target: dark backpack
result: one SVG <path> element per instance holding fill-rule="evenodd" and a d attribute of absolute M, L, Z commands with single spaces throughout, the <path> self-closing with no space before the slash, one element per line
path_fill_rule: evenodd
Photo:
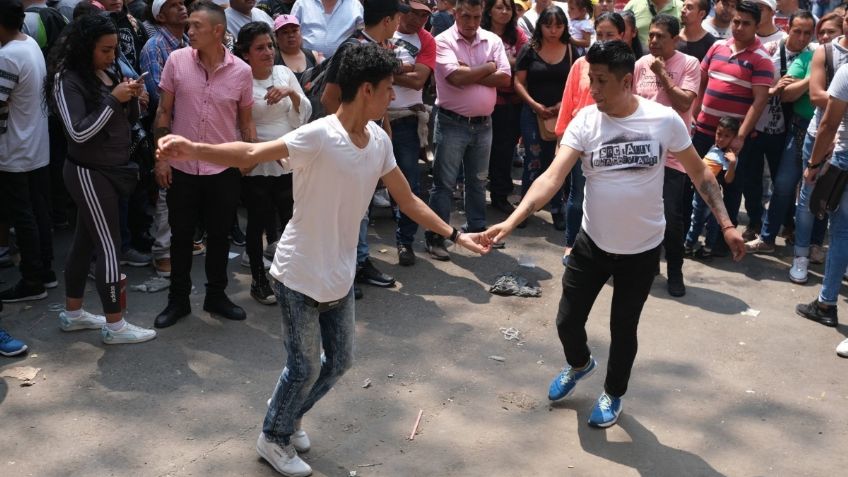
<path fill-rule="evenodd" d="M 335 54 L 312 67 L 305 69 L 300 78 L 299 82 L 312 107 L 311 121 L 327 115 L 321 103 L 321 99 L 327 83 L 327 73 L 332 60 Z M 349 44 L 356 45 L 360 44 L 360 40 L 352 37 L 345 40 L 339 47 L 340 50 L 342 45 Z"/>
<path fill-rule="evenodd" d="M 55 45 L 62 33 L 68 22 L 62 14 L 54 8 L 50 7 L 41 7 L 31 6 L 25 10 L 26 17 L 35 18 L 35 31 L 28 32 L 36 41 L 41 49 L 45 59 L 48 59 L 49 50 Z M 26 25 L 30 23 L 25 20 Z"/>

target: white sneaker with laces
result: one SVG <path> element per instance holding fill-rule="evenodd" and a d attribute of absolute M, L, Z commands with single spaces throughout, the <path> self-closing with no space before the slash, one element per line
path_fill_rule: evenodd
<path fill-rule="evenodd" d="M 297 452 L 302 453 L 307 453 L 311 448 L 311 442 L 306 432 L 301 427 L 301 420 L 296 420 L 295 425 L 296 430 L 289 440 L 294 446 Z M 270 407 L 271 401 L 270 397 L 266 402 L 266 406 Z"/>
<path fill-rule="evenodd" d="M 95 315 L 84 310 L 79 318 L 72 318 L 68 316 L 66 310 L 59 313 L 60 329 L 67 332 L 72 331 L 88 329 L 101 329 L 106 323 L 106 318 L 101 315 Z"/>
<path fill-rule="evenodd" d="M 293 444 L 283 446 L 269 441 L 265 438 L 264 433 L 260 433 L 257 443 L 257 450 L 258 454 L 272 465 L 281 474 L 288 477 L 306 477 L 312 474 L 312 468 L 296 454 L 297 452 Z"/>
<path fill-rule="evenodd" d="M 844 358 L 848 358 L 848 339 L 844 339 L 836 348 L 836 351 L 837 355 Z"/>
<path fill-rule="evenodd" d="M 156 338 L 156 330 L 142 328 L 127 322 L 124 327 L 117 331 L 113 331 L 104 325 L 101 329 L 102 341 L 106 344 L 128 344 L 145 342 Z"/>
<path fill-rule="evenodd" d="M 803 284 L 807 282 L 808 278 L 808 274 L 809 258 L 797 256 L 793 260 L 793 264 L 789 272 L 789 276 L 791 281 L 798 284 Z"/>

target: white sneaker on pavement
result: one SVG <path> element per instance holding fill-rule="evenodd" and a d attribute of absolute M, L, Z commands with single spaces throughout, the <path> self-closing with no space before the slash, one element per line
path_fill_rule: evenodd
<path fill-rule="evenodd" d="M 79 318 L 71 318 L 65 310 L 59 313 L 60 329 L 67 332 L 72 331 L 88 329 L 101 329 L 106 323 L 106 318 L 101 315 L 95 315 L 84 310 Z"/>
<path fill-rule="evenodd" d="M 297 452 L 293 444 L 284 446 L 268 441 L 264 435 L 264 433 L 260 433 L 257 443 L 257 450 L 258 454 L 272 465 L 278 472 L 287 477 L 306 477 L 312 474 L 312 468 L 298 456 Z"/>
<path fill-rule="evenodd" d="M 800 284 L 806 283 L 808 279 L 808 272 L 809 258 L 797 256 L 793 259 L 793 263 L 789 273 L 790 280 L 795 283 Z"/>
<path fill-rule="evenodd" d="M 124 327 L 117 331 L 113 331 L 104 325 L 101 329 L 102 341 L 106 344 L 128 344 L 145 342 L 156 338 L 156 331 L 151 329 L 146 329 L 127 322 Z"/>
<path fill-rule="evenodd" d="M 311 448 L 311 442 L 307 433 L 300 427 L 301 419 L 294 422 L 296 430 L 289 440 L 294 446 L 297 452 L 302 453 L 307 453 Z M 270 397 L 266 402 L 266 406 L 270 407 L 271 401 Z"/>
<path fill-rule="evenodd" d="M 844 340 L 836 347 L 836 352 L 838 356 L 845 358 L 848 358 L 848 338 Z"/>

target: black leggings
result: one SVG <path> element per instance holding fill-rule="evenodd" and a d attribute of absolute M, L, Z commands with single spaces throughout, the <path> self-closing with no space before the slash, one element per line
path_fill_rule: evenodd
<path fill-rule="evenodd" d="M 69 194 L 77 206 L 77 219 L 73 242 L 67 258 L 65 270 L 66 296 L 70 298 L 79 299 L 83 297 L 92 254 L 96 255 L 95 277 L 96 287 L 102 303 L 104 314 L 121 313 L 120 294 L 120 254 L 121 236 L 120 232 L 119 195 L 107 178 L 95 170 L 82 168 L 66 160 L 63 172 L 65 184 Z"/>
<path fill-rule="evenodd" d="M 261 280 L 265 273 L 263 263 L 262 235 L 263 231 L 269 234 L 268 241 L 279 239 L 275 215 L 279 217 L 280 228 L 284 229 L 291 218 L 293 213 L 293 195 L 292 174 L 285 174 L 280 176 L 249 176 L 243 177 L 242 198 L 247 211 L 246 244 L 246 251 L 250 261 L 253 280 Z M 273 235 L 268 232 L 274 230 Z"/>
<path fill-rule="evenodd" d="M 614 280 L 610 322 L 611 337 L 605 391 L 612 396 L 621 398 L 626 392 L 631 370 L 637 351 L 637 329 L 642 309 L 650 291 L 659 260 L 661 245 L 639 254 L 625 255 L 609 254 L 598 247 L 581 228 L 578 234 L 563 277 L 563 294 L 560 301 L 556 324 L 568 364 L 574 367 L 581 367 L 587 364 L 591 355 L 587 342 L 585 324 L 598 294 L 610 277 Z"/>

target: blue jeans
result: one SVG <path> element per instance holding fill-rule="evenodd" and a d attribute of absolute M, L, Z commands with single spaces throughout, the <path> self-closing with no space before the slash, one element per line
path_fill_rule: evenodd
<path fill-rule="evenodd" d="M 522 197 L 526 194 L 532 184 L 551 164 L 554 158 L 556 150 L 556 141 L 546 141 L 541 138 L 536 115 L 528 105 L 524 105 L 521 111 L 520 120 L 520 128 L 524 143 L 525 156 L 522 180 Z M 564 201 L 562 189 L 559 189 L 549 201 L 551 214 L 559 214 L 564 213 L 563 207 Z"/>
<path fill-rule="evenodd" d="M 802 146 L 809 121 L 794 122 L 788 134 L 781 159 L 776 171 L 772 169 L 773 192 L 769 204 L 768 210 L 764 217 L 763 223 L 760 234 L 760 239 L 769 244 L 774 244 L 777 235 L 795 196 L 796 189 L 802 174 Z"/>
<path fill-rule="evenodd" d="M 492 138 L 492 125 L 490 119 L 480 123 L 472 124 L 451 118 L 439 112 L 435 119 L 434 141 L 435 147 L 433 170 L 433 185 L 430 193 L 429 206 L 444 222 L 449 222 L 451 209 L 452 196 L 460 170 L 464 167 L 465 177 L 465 208 L 468 231 L 478 231 L 486 228 L 485 205 L 485 186 L 488 174 L 488 167 Z"/>
<path fill-rule="evenodd" d="M 827 223 L 825 220 L 817 220 L 810 211 L 809 206 L 809 199 L 812 192 L 813 186 L 802 180 L 796 208 L 795 221 L 795 236 L 794 255 L 798 257 L 808 257 L 810 245 L 815 244 L 819 245 L 823 244 Z M 802 165 L 802 169 L 805 169 L 810 158 L 815 139 L 811 134 L 806 134 L 803 146 Z"/>
<path fill-rule="evenodd" d="M 685 238 L 685 244 L 691 246 L 698 242 L 697 241 L 706 226 L 705 246 L 709 248 L 714 248 L 719 241 L 720 230 L 717 222 L 709 207 L 700 194 L 696 191 L 693 197 L 692 204 L 692 211 L 689 229 Z M 725 181 L 725 171 L 721 171 L 716 178 L 725 195 L 728 185 Z"/>
<path fill-rule="evenodd" d="M 304 302 L 305 295 L 290 289 L 274 279 L 273 287 L 282 311 L 282 331 L 284 344 L 287 355 L 286 364 L 275 389 L 263 425 L 263 432 L 268 440 L 282 445 L 289 444 L 290 436 L 295 432 L 294 423 L 313 407 L 351 366 L 353 361 L 355 324 L 354 301 L 352 289 L 336 308 L 321 313 Z M 322 360 L 322 346 L 325 355 Z"/>
<path fill-rule="evenodd" d="M 829 305 L 836 305 L 844 274 L 848 265 L 848 193 L 843 193 L 838 209 L 830 215 L 830 244 L 827 256 L 822 286 L 818 300 L 822 303 Z M 844 151 L 835 154 L 831 160 L 831 168 L 835 165 L 844 170 L 848 170 L 848 152 Z"/>
<path fill-rule="evenodd" d="M 582 172 L 582 163 L 579 159 L 572 169 L 566 180 L 570 182 L 569 193 L 567 200 L 567 211 L 565 237 L 567 246 L 572 248 L 582 224 L 584 190 L 585 188 L 585 177 Z"/>
<path fill-rule="evenodd" d="M 367 242 L 367 230 L 369 222 L 369 212 L 367 209 L 365 215 L 361 221 L 357 246 L 357 264 L 362 265 L 369 256 L 370 252 L 368 243 Z"/>
<path fill-rule="evenodd" d="M 737 165 L 737 178 L 735 182 L 739 182 L 745 199 L 745 205 L 750 225 L 760 227 L 764 218 L 763 195 L 763 177 L 765 160 L 767 161 L 772 180 L 779 174 L 779 165 L 782 158 L 785 143 L 786 133 L 768 134 L 761 132 L 755 132 L 746 140 Z"/>
<path fill-rule="evenodd" d="M 391 122 L 393 151 L 398 166 L 408 182 L 413 194 L 417 196 L 420 192 L 420 171 L 418 166 L 420 143 L 418 135 L 418 121 L 417 114 L 396 120 Z M 397 244 L 412 245 L 419 225 L 395 207 L 395 218 L 397 222 L 396 237 Z"/>

